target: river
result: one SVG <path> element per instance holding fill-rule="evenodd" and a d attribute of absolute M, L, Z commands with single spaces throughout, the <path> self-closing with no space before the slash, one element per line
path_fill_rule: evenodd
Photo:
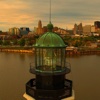
<path fill-rule="evenodd" d="M 24 92 L 25 94 L 25 83 L 30 79 L 34 77 L 34 75 L 30 73 L 29 72 L 29 63 L 32 62 L 33 62 L 34 56 L 34 54 L 26 53 L 16 53 L 0 52 L 0 100 L 25 100 L 23 97 Z M 100 56 L 98 55 L 83 55 L 85 56 L 70 57 L 66 57 L 67 61 L 71 63 L 71 68 L 72 70 L 70 74 L 69 74 L 65 76 L 73 81 L 73 88 L 75 92 L 75 100 L 99 100 L 100 96 L 100 90 L 99 92 L 100 86 Z"/>

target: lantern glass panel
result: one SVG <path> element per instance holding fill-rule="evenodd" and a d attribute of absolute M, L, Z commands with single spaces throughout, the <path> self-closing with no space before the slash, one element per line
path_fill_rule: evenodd
<path fill-rule="evenodd" d="M 65 49 L 63 48 L 37 48 L 36 51 L 36 69 L 38 69 L 38 71 L 50 71 L 51 72 L 58 71 L 62 70 L 65 66 Z"/>

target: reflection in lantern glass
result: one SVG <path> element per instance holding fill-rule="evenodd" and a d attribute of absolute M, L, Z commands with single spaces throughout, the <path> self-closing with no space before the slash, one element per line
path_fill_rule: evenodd
<path fill-rule="evenodd" d="M 51 49 L 44 49 L 43 55 L 44 57 L 44 61 L 43 62 L 44 66 L 48 66 L 50 68 L 48 69 L 52 69 L 51 70 L 56 68 L 56 62 L 57 56 L 55 51 Z"/>

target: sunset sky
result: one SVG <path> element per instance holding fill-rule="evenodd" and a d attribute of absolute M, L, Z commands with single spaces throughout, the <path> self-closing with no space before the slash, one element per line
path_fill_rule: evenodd
<path fill-rule="evenodd" d="M 48 24 L 49 20 L 49 1 L 51 0 L 0 0 L 0 30 L 4 31 L 8 31 L 9 28 L 14 27 L 19 27 L 17 28 L 24 27 L 28 27 L 32 30 L 35 28 L 33 27 L 37 27 L 38 21 L 41 20 L 44 27 L 45 26 Z M 66 29 L 66 28 L 71 29 L 75 23 L 79 24 L 81 21 L 83 24 L 84 25 L 89 24 L 93 25 L 94 23 L 94 21 L 98 20 L 99 22 L 100 18 L 100 0 L 52 0 L 52 8 L 51 6 L 52 14 L 52 18 L 51 20 L 55 27 L 56 26 Z"/>

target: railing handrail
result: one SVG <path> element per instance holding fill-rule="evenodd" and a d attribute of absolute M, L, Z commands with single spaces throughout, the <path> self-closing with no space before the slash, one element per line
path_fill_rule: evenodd
<path fill-rule="evenodd" d="M 62 68 L 67 68 L 71 70 L 71 64 L 69 62 L 65 62 L 65 66 L 61 68 L 64 69 Z M 36 69 L 35 64 L 35 62 L 31 62 L 30 65 L 30 69 Z"/>

